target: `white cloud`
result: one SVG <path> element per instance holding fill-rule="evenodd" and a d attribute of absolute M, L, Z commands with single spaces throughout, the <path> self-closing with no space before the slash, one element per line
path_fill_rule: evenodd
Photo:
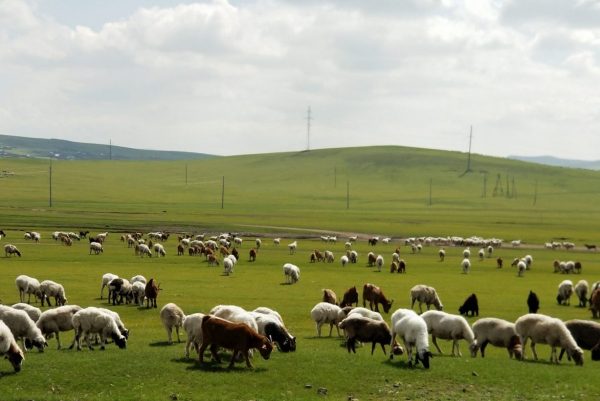
<path fill-rule="evenodd" d="M 313 106 L 312 147 L 350 146 L 390 144 L 465 150 L 469 125 L 475 125 L 475 151 L 493 155 L 554 153 L 568 157 L 597 158 L 598 98 L 594 90 L 600 72 L 598 57 L 600 30 L 581 14 L 596 12 L 597 2 L 587 1 L 568 8 L 563 2 L 539 1 L 451 0 L 360 2 L 353 1 L 295 2 L 264 0 L 237 2 L 221 0 L 166 6 L 151 1 L 116 19 L 93 26 L 59 23 L 67 18 L 42 7 L 42 3 L 7 0 L 0 2 L 0 85 L 7 90 L 0 91 L 0 133 L 91 141 L 137 147 L 189 150 L 220 154 L 302 150 L 306 143 L 306 107 Z M 565 18 L 546 3 L 564 4 Z M 571 138 L 565 147 L 564 136 Z"/>

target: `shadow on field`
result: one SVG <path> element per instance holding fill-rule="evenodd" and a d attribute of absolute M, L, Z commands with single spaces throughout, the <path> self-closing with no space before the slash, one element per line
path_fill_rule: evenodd
<path fill-rule="evenodd" d="M 176 345 L 180 344 L 181 343 L 173 342 L 173 344 L 169 344 L 168 341 L 157 341 L 159 342 L 150 343 L 149 345 L 152 347 L 164 347 Z"/>
<path fill-rule="evenodd" d="M 0 372 L 0 379 L 1 379 L 6 376 L 12 376 L 16 374 L 17 374 L 17 372 L 11 371 L 9 372 Z"/>
<path fill-rule="evenodd" d="M 384 361 L 381 363 L 395 368 L 397 368 L 407 370 L 420 370 L 427 371 L 427 369 L 425 369 L 421 363 L 415 366 L 409 366 L 408 361 L 407 361 L 405 356 L 396 356 L 394 360 L 390 360 L 389 357 Z"/>
<path fill-rule="evenodd" d="M 256 367 L 255 364 L 252 368 L 248 368 L 244 362 L 236 365 L 232 368 L 227 368 L 229 361 L 224 361 L 221 363 L 217 363 L 213 361 L 209 362 L 205 362 L 202 364 L 196 360 L 194 364 L 187 367 L 186 370 L 199 371 L 222 373 L 254 373 L 265 372 L 268 370 L 263 367 Z"/>

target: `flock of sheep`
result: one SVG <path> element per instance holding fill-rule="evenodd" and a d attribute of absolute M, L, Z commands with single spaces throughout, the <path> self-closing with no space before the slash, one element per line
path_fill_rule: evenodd
<path fill-rule="evenodd" d="M 530 313 L 521 317 L 514 323 L 496 318 L 478 319 L 471 328 L 463 316 L 445 313 L 436 289 L 425 285 L 417 285 L 411 289 L 411 309 L 398 309 L 391 314 L 390 326 L 383 318 L 377 306 L 382 305 L 384 312 L 389 313 L 393 300 L 387 299 L 379 287 L 368 283 L 363 286 L 363 307 L 358 307 L 358 293 L 355 287 L 348 290 L 340 303 L 332 290 L 324 289 L 324 299 L 310 311 L 320 337 L 322 324 L 330 324 L 329 336 L 335 326 L 339 336 L 342 329 L 348 352 L 356 352 L 357 342 L 372 342 L 371 354 L 378 343 L 385 352 L 385 345 L 391 345 L 391 357 L 407 352 L 409 367 L 421 363 L 427 369 L 430 365 L 429 334 L 437 351 L 442 353 L 436 339 L 452 340 L 452 355 L 460 356 L 459 341 L 465 339 L 472 357 L 479 352 L 483 358 L 487 344 L 507 348 L 510 358 L 523 359 L 526 342 L 530 339 L 533 356 L 537 359 L 535 343 L 549 344 L 552 348 L 551 360 L 558 363 L 557 348 L 563 351 L 579 365 L 583 364 L 583 349 L 592 350 L 592 360 L 600 360 L 600 324 L 578 320 L 566 322 L 545 315 Z M 20 302 L 11 307 L 0 305 L 0 354 L 5 354 L 16 371 L 20 370 L 24 355 L 16 340 L 21 339 L 24 350 L 34 346 L 43 351 L 48 339 L 55 336 L 60 349 L 59 333 L 73 330 L 75 335 L 70 347 L 80 349 L 83 340 L 91 350 L 94 339 L 104 348 L 109 339 L 122 349 L 126 347 L 129 332 L 116 312 L 103 308 L 68 305 L 64 287 L 50 280 L 41 281 L 21 274 L 16 279 Z M 179 328 L 186 332 L 185 354 L 187 358 L 192 344 L 202 362 L 204 351 L 209 345 L 214 359 L 219 360 L 216 350 L 219 346 L 234 350 L 230 366 L 242 355 L 250 367 L 249 350 L 255 347 L 266 360 L 275 345 L 282 352 L 296 351 L 296 338 L 290 334 L 278 312 L 264 306 L 248 312 L 236 305 L 218 305 L 206 314 L 198 313 L 187 315 L 175 304 L 169 303 L 160 310 L 160 317 L 170 344 L 174 328 L 179 342 Z M 224 276 L 232 274 L 240 256 L 236 246 L 242 247 L 242 238 L 227 233 L 207 239 L 203 235 L 178 237 L 177 254 L 203 255 L 210 265 L 222 263 Z M 156 307 L 156 300 L 160 287 L 151 279 L 148 283 L 143 276 L 134 276 L 130 281 L 107 272 L 102 278 L 100 299 L 105 288 L 109 289 L 108 299 L 114 305 L 125 302 Z M 427 237 L 405 239 L 412 253 L 419 253 L 424 245 L 463 246 L 462 273 L 469 274 L 471 267 L 470 246 L 480 247 L 478 258 L 491 257 L 495 248 L 502 245 L 502 240 L 452 237 L 444 239 Z M 572 294 L 576 293 L 583 307 L 589 300 L 595 318 L 600 310 L 600 283 L 589 284 L 583 279 L 574 286 L 570 280 L 564 280 L 559 286 L 557 300 L 558 304 L 568 304 Z M 170 237 L 168 233 L 154 232 L 147 235 L 147 240 L 139 233 L 124 234 L 120 239 L 140 257 L 165 257 L 167 253 L 162 243 Z M 343 267 L 358 262 L 359 254 L 351 247 L 358 237 L 351 237 L 345 244 L 346 252 L 338 259 Z M 67 246 L 87 236 L 88 232 L 54 232 L 52 238 Z M 104 251 L 103 245 L 108 235 L 107 231 L 89 238 L 90 254 L 101 255 Z M 286 262 L 283 266 L 285 283 L 294 284 L 300 280 L 300 267 Z M 527 255 L 512 261 L 520 277 L 532 266 L 533 257 Z M 556 262 L 554 271 L 562 273 L 581 272 L 580 262 Z M 310 254 L 309 262 L 335 262 L 333 252 L 315 250 Z M 407 262 L 399 257 L 400 252 L 397 248 L 392 257 L 390 272 L 405 273 Z M 478 314 L 477 300 L 474 293 L 461 308 L 461 312 Z M 384 257 L 371 252 L 367 256 L 367 263 L 381 271 L 384 264 Z M 31 295 L 43 305 L 54 297 L 55 308 L 43 311 L 30 305 Z M 263 240 L 257 238 L 249 252 L 249 262 L 255 262 Z M 5 244 L 5 256 L 23 255 L 13 244 Z M 40 242 L 42 236 L 36 232 L 25 232 L 24 239 Z M 297 252 L 298 240 L 287 245 L 290 256 Z M 322 236 L 322 242 L 337 243 L 337 236 Z M 373 246 L 380 241 L 378 237 L 371 237 L 368 242 Z M 443 247 L 438 252 L 441 262 L 445 257 L 446 251 Z M 421 314 L 412 311 L 417 301 Z M 520 247 L 521 241 L 511 242 L 513 247 Z M 273 243 L 277 247 L 282 239 L 274 238 Z M 383 238 L 381 242 L 390 244 L 391 238 Z M 497 258 L 498 267 L 502 268 L 502 259 Z M 428 310 L 423 313 L 422 304 L 426 304 Z M 402 339 L 403 347 L 396 341 Z"/>

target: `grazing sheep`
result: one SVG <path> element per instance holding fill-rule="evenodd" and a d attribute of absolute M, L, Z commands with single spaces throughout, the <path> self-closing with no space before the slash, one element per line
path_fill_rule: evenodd
<path fill-rule="evenodd" d="M 101 350 L 105 350 L 105 345 L 108 337 L 111 337 L 115 344 L 122 349 L 126 348 L 127 340 L 125 336 L 121 333 L 113 316 L 97 308 L 90 307 L 77 312 L 72 316 L 72 321 L 75 332 L 75 341 L 77 344 L 77 350 L 81 350 L 81 342 L 82 336 L 86 341 L 89 349 L 93 350 L 90 341 L 90 334 L 99 334 L 101 339 Z"/>
<path fill-rule="evenodd" d="M 452 350 L 452 356 L 455 356 L 455 348 L 458 356 L 462 356 L 459 347 L 459 339 L 465 339 L 469 344 L 469 348 L 472 353 L 476 345 L 474 335 L 467 321 L 462 316 L 449 314 L 442 311 L 429 310 L 431 311 L 424 312 L 421 316 L 425 321 L 427 325 L 428 331 L 432 336 L 432 341 L 439 353 L 443 354 L 437 343 L 437 338 L 439 338 L 453 341 Z"/>
<path fill-rule="evenodd" d="M 433 304 L 435 308 L 440 311 L 443 310 L 443 305 L 434 287 L 423 285 L 416 285 L 410 289 L 411 301 L 411 309 L 414 308 L 415 301 L 419 301 L 419 309 L 422 314 L 422 303 L 425 303 L 428 311 Z"/>
<path fill-rule="evenodd" d="M 573 293 L 573 284 L 571 280 L 564 280 L 559 284 L 558 289 L 558 294 L 556 298 L 559 305 L 570 305 L 570 298 Z"/>
<path fill-rule="evenodd" d="M 499 269 L 503 267 L 503 259 L 500 257 L 498 257 L 496 261 L 497 261 L 497 268 Z"/>
<path fill-rule="evenodd" d="M 41 353 L 47 344 L 44 337 L 34 321 L 29 316 L 24 310 L 20 310 L 4 305 L 0 305 L 0 318 L 9 328 L 15 339 L 21 339 L 23 343 L 23 349 L 25 350 L 34 345 Z"/>
<path fill-rule="evenodd" d="M 22 362 L 24 359 L 24 355 L 22 351 L 19 347 L 15 340 L 13 335 L 8 327 L 4 322 L 0 320 L 0 355 L 4 355 L 6 360 L 7 358 L 12 366 L 15 372 L 19 372 L 22 366 Z"/>
<path fill-rule="evenodd" d="M 375 264 L 377 268 L 378 271 L 381 272 L 382 267 L 384 263 L 384 259 L 382 255 L 378 255 L 376 258 Z"/>
<path fill-rule="evenodd" d="M 577 261 L 575 261 L 573 269 L 574 273 L 580 274 L 582 269 L 582 265 L 581 262 Z"/>
<path fill-rule="evenodd" d="M 318 336 L 321 337 L 321 326 L 326 323 L 330 324 L 330 331 L 329 336 L 331 337 L 333 327 L 335 326 L 338 332 L 338 336 L 340 336 L 338 325 L 346 316 L 346 314 L 343 309 L 336 305 L 324 302 L 319 302 L 321 303 L 316 304 L 311 311 L 311 317 L 313 321 L 315 321 Z"/>
<path fill-rule="evenodd" d="M 391 344 L 394 344 L 396 335 L 402 338 L 407 354 L 410 367 L 416 366 L 420 361 L 423 364 L 424 368 L 429 369 L 430 365 L 429 359 L 432 357 L 429 347 L 427 324 L 421 316 L 408 313 L 392 325 L 392 337 Z M 414 364 L 412 358 L 413 352 L 413 348 L 416 348 Z M 394 357 L 392 352 L 389 359 Z"/>
<path fill-rule="evenodd" d="M 591 356 L 593 361 L 597 361 L 600 360 L 600 323 L 591 321 L 574 319 L 565 322 L 565 325 L 573 337 L 580 348 L 591 351 Z M 561 360 L 566 349 L 561 349 L 559 360 Z"/>
<path fill-rule="evenodd" d="M 193 313 L 195 314 L 185 315 L 183 322 L 183 329 L 185 330 L 187 338 L 186 342 L 185 351 L 185 357 L 189 359 L 189 350 L 192 343 L 197 354 L 199 349 L 199 348 L 202 343 L 202 320 L 205 315 L 201 313 Z"/>
<path fill-rule="evenodd" d="M 36 323 L 39 319 L 42 313 L 40 309 L 36 307 L 30 305 L 26 303 L 18 303 L 13 305 L 12 304 L 12 308 L 25 311 L 30 318 Z"/>
<path fill-rule="evenodd" d="M 345 291 L 343 298 L 339 305 L 342 308 L 356 304 L 358 307 L 358 293 L 356 287 L 357 286 L 354 286 Z"/>
<path fill-rule="evenodd" d="M 580 280 L 575 286 L 574 291 L 577 296 L 579 299 L 579 306 L 582 307 L 586 307 L 588 301 L 589 285 L 587 281 L 585 280 Z"/>
<path fill-rule="evenodd" d="M 112 300 L 112 304 L 115 305 L 123 303 L 123 302 L 128 303 L 133 299 L 133 294 L 132 292 L 133 288 L 131 283 L 127 279 L 121 278 L 115 278 L 109 282 L 108 287 L 110 296 L 113 297 L 108 299 L 110 304 L 112 298 Z"/>
<path fill-rule="evenodd" d="M 20 257 L 22 256 L 21 252 L 19 251 L 17 247 L 11 244 L 6 244 L 4 247 L 5 253 L 5 257 L 8 257 L 13 255 L 14 254 L 15 254 Z"/>
<path fill-rule="evenodd" d="M 322 301 L 336 305 L 337 305 L 337 297 L 334 291 L 330 289 L 323 289 L 323 297 Z"/>
<path fill-rule="evenodd" d="M 374 253 L 373 252 L 369 252 L 367 256 L 368 261 L 368 265 L 369 267 L 373 267 L 375 264 L 377 259 Z"/>
<path fill-rule="evenodd" d="M 340 261 L 343 268 L 344 267 L 349 263 L 349 257 L 346 255 L 344 255 L 340 257 Z"/>
<path fill-rule="evenodd" d="M 250 312 L 250 313 L 255 319 L 258 329 L 258 333 L 265 336 L 275 343 L 279 351 L 284 352 L 294 352 L 296 349 L 296 338 L 289 333 L 279 315 L 276 311 L 271 311 L 276 314 L 268 313 L 262 313 L 254 311 Z M 269 309 L 267 308 L 261 307 L 256 309 Z"/>
<path fill-rule="evenodd" d="M 20 302 L 25 302 L 25 294 L 28 294 L 28 299 L 27 303 L 30 303 L 31 294 L 34 294 L 34 300 L 36 298 L 41 300 L 43 296 L 40 287 L 40 283 L 37 279 L 24 275 L 19 275 L 15 281 L 17 287 L 19 291 Z"/>
<path fill-rule="evenodd" d="M 324 261 L 328 263 L 333 263 L 335 259 L 334 256 L 333 252 L 326 250 L 324 253 Z"/>
<path fill-rule="evenodd" d="M 478 252 L 478 255 L 480 260 L 484 260 L 485 255 L 485 251 L 482 247 Z"/>
<path fill-rule="evenodd" d="M 349 258 L 351 263 L 356 264 L 358 261 L 358 255 L 357 251 L 352 250 L 351 252 L 350 250 L 350 254 Z"/>
<path fill-rule="evenodd" d="M 62 306 L 67 303 L 67 299 L 65 293 L 64 287 L 60 284 L 50 280 L 45 280 L 40 283 L 40 290 L 42 294 L 42 306 L 44 306 L 44 299 L 46 299 L 48 303 L 48 306 L 50 306 L 50 297 L 55 297 L 55 306 Z"/>
<path fill-rule="evenodd" d="M 44 311 L 36 323 L 36 325 L 47 339 L 51 338 L 55 334 L 57 339 L 58 349 L 60 349 L 61 345 L 59 333 L 62 332 L 73 330 L 72 316 L 82 308 L 77 305 L 66 305 Z M 76 343 L 74 339 L 72 344 Z"/>
<path fill-rule="evenodd" d="M 293 241 L 292 243 L 288 244 L 289 254 L 295 254 L 297 249 L 297 241 Z"/>
<path fill-rule="evenodd" d="M 105 313 L 112 317 L 115 322 L 120 333 L 127 339 L 128 339 L 129 335 L 129 331 L 124 325 L 118 313 L 106 308 L 99 308 L 91 307 L 87 309 L 89 309 L 93 308 Z"/>
<path fill-rule="evenodd" d="M 249 261 L 252 262 L 256 261 L 258 250 L 253 248 L 249 250 Z"/>
<path fill-rule="evenodd" d="M 400 259 L 398 263 L 398 273 L 406 273 L 406 262 L 402 259 Z"/>
<path fill-rule="evenodd" d="M 487 257 L 490 258 L 492 257 L 494 248 L 492 247 L 494 246 L 490 245 L 487 248 Z"/>
<path fill-rule="evenodd" d="M 160 284 L 157 285 L 154 278 L 150 278 L 148 282 L 145 287 L 146 307 L 149 308 L 152 306 L 155 308 L 157 308 L 156 300 L 160 290 Z"/>
<path fill-rule="evenodd" d="M 96 242 L 91 242 L 89 246 L 90 251 L 89 252 L 90 256 L 92 253 L 92 251 L 95 255 L 99 255 L 101 253 L 103 253 L 103 247 L 102 243 Z"/>
<path fill-rule="evenodd" d="M 478 316 L 479 314 L 478 300 L 476 294 L 473 293 L 467 298 L 461 307 L 459 307 L 459 314 L 469 316 L 469 313 L 471 313 L 471 316 Z"/>
<path fill-rule="evenodd" d="M 392 336 L 390 328 L 384 320 L 377 320 L 355 314 L 349 314 L 345 319 L 340 322 L 338 326 L 345 331 L 347 338 L 346 344 L 348 352 L 353 351 L 355 354 L 356 341 L 367 342 L 372 342 L 371 356 L 373 355 L 376 345 L 380 344 L 385 355 L 385 345 L 391 343 Z"/>
<path fill-rule="evenodd" d="M 381 289 L 377 286 L 370 283 L 366 283 L 363 287 L 363 307 L 365 307 L 368 300 L 369 306 L 372 311 L 375 306 L 375 311 L 379 312 L 378 305 L 381 303 L 385 313 L 388 313 L 394 300 L 388 300 Z"/>
<path fill-rule="evenodd" d="M 462 272 L 463 274 L 467 274 L 470 272 L 471 264 L 470 260 L 467 258 L 466 258 L 461 262 Z"/>
<path fill-rule="evenodd" d="M 249 350 L 256 347 L 265 360 L 269 359 L 273 347 L 270 341 L 264 336 L 259 334 L 242 323 L 233 323 L 214 316 L 206 315 L 202 321 L 202 331 L 203 343 L 199 350 L 199 358 L 201 363 L 203 363 L 204 350 L 211 344 L 211 352 L 214 359 L 220 363 L 220 359 L 216 351 L 219 346 L 233 350 L 232 358 L 229 365 L 229 368 L 233 367 L 237 354 L 240 353 L 244 356 L 248 367 L 252 367 L 249 357 Z"/>
<path fill-rule="evenodd" d="M 441 262 L 443 262 L 445 260 L 445 256 L 446 254 L 444 249 L 443 248 L 439 250 L 438 254 Z"/>
<path fill-rule="evenodd" d="M 288 284 L 292 284 L 297 283 L 300 277 L 300 270 L 297 266 L 290 263 L 287 263 L 283 265 L 283 270 L 287 285 Z"/>
<path fill-rule="evenodd" d="M 233 273 L 234 266 L 234 262 L 228 257 L 227 257 L 223 259 L 223 270 L 224 268 L 223 274 L 228 276 L 229 275 Z"/>
<path fill-rule="evenodd" d="M 353 308 L 347 313 L 348 317 L 353 314 L 380 321 L 384 321 L 384 320 L 381 314 L 363 307 L 355 307 L 357 308 Z"/>
<path fill-rule="evenodd" d="M 531 338 L 531 347 L 535 360 L 538 359 L 535 347 L 536 343 L 549 344 L 552 348 L 550 361 L 558 364 L 557 347 L 565 348 L 568 356 L 574 359 L 576 365 L 583 365 L 583 351 L 579 347 L 571 334 L 563 322 L 559 319 L 540 314 L 527 314 L 518 318 L 515 324 L 516 330 L 521 339 L 523 350 L 523 356 L 525 356 L 525 347 L 528 339 Z"/>
<path fill-rule="evenodd" d="M 390 273 L 394 273 L 398 271 L 399 270 L 399 266 L 397 261 L 392 261 L 391 265 L 390 266 Z"/>
<path fill-rule="evenodd" d="M 470 250 L 471 249 L 467 248 L 463 250 L 463 256 L 465 259 L 469 259 L 470 257 Z"/>
<path fill-rule="evenodd" d="M 159 256 L 165 257 L 166 255 L 166 250 L 165 250 L 163 245 L 158 243 L 157 243 L 153 245 L 153 249 L 157 257 L 161 257 Z"/>
<path fill-rule="evenodd" d="M 241 307 L 234 305 L 217 305 L 209 311 L 209 315 L 212 315 L 226 320 L 232 322 L 241 323 L 245 324 L 250 328 L 257 332 L 258 332 L 258 327 L 255 319 L 253 315 Z"/>
<path fill-rule="evenodd" d="M 152 253 L 148 245 L 139 243 L 136 247 L 136 255 L 138 255 L 142 258 L 145 256 L 152 257 Z"/>
<path fill-rule="evenodd" d="M 516 331 L 515 324 L 502 319 L 494 318 L 484 318 L 476 321 L 472 327 L 476 342 L 476 346 L 472 350 L 472 356 L 475 357 L 480 349 L 482 359 L 485 355 L 485 349 L 488 344 L 498 347 L 507 348 L 510 358 L 514 357 L 521 361 L 523 354 L 523 350 L 520 338 Z"/>
<path fill-rule="evenodd" d="M 275 246 L 279 246 L 281 241 L 281 238 L 273 238 L 273 245 Z"/>
<path fill-rule="evenodd" d="M 116 275 L 111 273 L 107 273 L 103 275 L 102 280 L 101 286 L 100 299 L 103 299 L 103 291 L 106 286 L 107 288 L 109 284 L 113 279 L 120 278 Z M 111 297 L 110 288 L 109 291 L 108 298 L 110 301 Z"/>
<path fill-rule="evenodd" d="M 168 303 L 161 309 L 160 314 L 161 321 L 167 332 L 168 338 L 168 343 L 171 344 L 173 343 L 172 338 L 172 333 L 173 327 L 175 328 L 178 342 L 181 342 L 179 334 L 179 328 L 183 326 L 183 323 L 185 319 L 185 315 L 183 311 L 180 307 L 173 303 Z"/>
<path fill-rule="evenodd" d="M 393 313 L 390 318 L 391 319 L 392 327 L 393 328 L 398 321 L 404 317 L 408 315 L 417 315 L 417 313 L 411 309 L 400 308 L 393 312 Z"/>
<path fill-rule="evenodd" d="M 527 269 L 527 265 L 525 261 L 523 260 L 519 260 L 517 263 L 517 267 L 518 277 L 522 277 Z"/>
<path fill-rule="evenodd" d="M 527 299 L 527 302 L 529 313 L 536 313 L 539 309 L 540 302 L 538 297 L 537 294 L 530 290 L 530 292 Z"/>
<path fill-rule="evenodd" d="M 133 300 L 134 303 L 139 306 L 143 306 L 144 305 L 145 295 L 145 286 L 147 285 L 140 281 L 137 281 L 132 284 L 131 285 L 131 293 Z"/>
<path fill-rule="evenodd" d="M 593 287 L 594 288 L 592 291 L 592 295 L 590 299 L 590 306 L 589 310 L 592 311 L 593 318 L 595 319 L 599 317 L 600 309 L 600 288 L 596 288 L 596 282 Z"/>

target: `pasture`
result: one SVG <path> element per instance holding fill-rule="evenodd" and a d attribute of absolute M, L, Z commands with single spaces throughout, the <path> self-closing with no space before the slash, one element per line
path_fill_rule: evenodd
<path fill-rule="evenodd" d="M 437 247 L 425 247 L 420 254 L 411 254 L 410 249 L 397 241 L 372 247 L 362 240 L 353 247 L 359 252 L 359 262 L 343 269 L 338 261 L 344 249 L 343 237 L 335 244 L 300 238 L 296 255 L 289 255 L 286 237 L 278 248 L 266 236 L 255 263 L 249 263 L 247 255 L 255 237 L 246 237 L 240 250 L 241 256 L 233 276 L 222 276 L 222 267 L 209 267 L 202 257 L 176 256 L 176 238 L 171 237 L 165 244 L 168 253 L 166 258 L 141 259 L 121 242 L 117 233 L 110 233 L 102 255 L 90 255 L 85 240 L 67 247 L 50 239 L 50 231 L 42 230 L 42 241 L 38 244 L 23 241 L 21 231 L 5 230 L 9 236 L 0 242 L 19 245 L 24 257 L 1 258 L 0 300 L 7 305 L 19 301 L 14 279 L 19 274 L 61 282 L 65 287 L 69 303 L 84 306 L 107 305 L 99 297 L 101 275 L 109 271 L 127 279 L 137 274 L 156 278 L 164 289 L 159 296 L 159 308 L 150 310 L 129 305 L 110 307 L 118 312 L 131 333 L 126 351 L 111 345 L 104 351 L 57 350 L 54 338 L 44 353 L 28 352 L 21 373 L 14 375 L 7 361 L 0 361 L 2 399 L 89 400 L 184 400 L 217 399 L 227 400 L 336 399 L 383 400 L 390 399 L 542 400 L 560 398 L 583 400 L 597 397 L 600 393 L 597 377 L 599 366 L 586 351 L 584 367 L 578 367 L 564 359 L 559 366 L 548 364 L 550 347 L 539 345 L 540 362 L 509 360 L 506 350 L 488 347 L 485 359 L 469 357 L 466 342 L 461 342 L 462 358 L 435 355 L 430 370 L 408 368 L 404 354 L 390 362 L 378 348 L 372 357 L 368 347 L 359 348 L 356 355 L 349 355 L 337 336 L 318 338 L 309 311 L 321 299 L 321 288 L 333 288 L 340 298 L 345 288 L 370 282 L 377 284 L 394 300 L 392 311 L 399 307 L 410 307 L 409 290 L 414 284 L 425 283 L 436 287 L 447 311 L 454 313 L 470 293 L 478 293 L 481 317 L 492 316 L 513 320 L 528 311 L 524 300 L 532 288 L 542 300 L 540 312 L 565 319 L 591 317 L 589 310 L 576 307 L 577 301 L 572 297 L 570 306 L 558 306 L 555 301 L 557 285 L 568 276 L 553 273 L 553 259 L 572 259 L 582 261 L 584 273 L 567 277 L 572 280 L 586 279 L 591 283 L 600 279 L 596 253 L 580 251 L 554 251 L 543 249 L 513 249 L 508 246 L 496 250 L 494 258 L 481 261 L 474 257 L 470 275 L 460 274 L 461 247 L 446 247 L 446 261 L 438 262 Z M 252 371 L 241 364 L 229 371 L 225 363 L 200 365 L 197 361 L 184 359 L 184 343 L 168 345 L 158 314 L 160 307 L 168 302 L 176 302 L 186 313 L 206 312 L 218 304 L 237 304 L 249 310 L 261 305 L 274 308 L 282 314 L 290 331 L 297 337 L 298 351 L 286 354 L 274 352 L 268 361 L 255 357 Z M 528 253 L 535 259 L 532 269 L 519 279 L 507 261 Z M 387 268 L 397 245 L 407 263 L 407 275 L 390 274 Z M 286 262 L 297 264 L 301 270 L 301 280 L 296 285 L 285 285 L 281 267 Z M 308 263 L 312 249 L 331 250 L 337 255 L 335 264 Z M 384 272 L 366 266 L 366 254 L 370 249 L 386 258 Z M 498 255 L 504 258 L 506 267 L 497 270 L 495 259 Z M 443 350 L 449 354 L 450 342 L 439 341 Z M 316 394 L 320 387 L 327 388 L 327 397 Z M 70 342 L 72 333 L 62 335 L 63 344 Z M 471 324 L 477 319 L 467 318 Z"/>

